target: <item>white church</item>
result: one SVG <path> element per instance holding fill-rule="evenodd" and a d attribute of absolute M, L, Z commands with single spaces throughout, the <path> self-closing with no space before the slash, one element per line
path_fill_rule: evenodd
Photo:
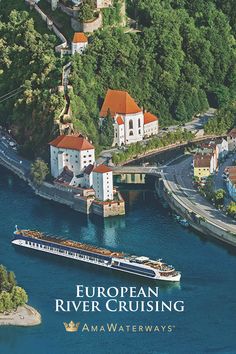
<path fill-rule="evenodd" d="M 109 89 L 107 93 L 100 112 L 100 126 L 102 126 L 104 119 L 109 119 L 109 115 L 113 119 L 114 133 L 114 137 L 113 146 L 117 146 L 126 145 L 137 142 L 149 137 L 158 133 L 159 126 L 157 117 L 149 112 L 143 112 L 143 111 L 129 94 L 129 93 L 125 91 L 113 90 Z"/>
<path fill-rule="evenodd" d="M 113 200 L 113 172 L 107 165 L 96 165 L 95 160 L 95 149 L 93 145 L 81 135 L 61 135 L 49 143 L 50 147 L 50 157 L 51 175 L 59 182 L 72 187 L 79 187 L 84 189 L 93 190 L 96 198 L 97 199 L 104 202 L 108 200 Z"/>

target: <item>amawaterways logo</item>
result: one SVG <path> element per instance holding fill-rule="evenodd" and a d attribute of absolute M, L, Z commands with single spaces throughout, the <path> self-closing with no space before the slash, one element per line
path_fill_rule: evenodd
<path fill-rule="evenodd" d="M 100 333 L 104 332 L 115 333 L 128 333 L 126 332 L 135 333 L 153 333 L 151 332 L 160 333 L 172 333 L 175 329 L 175 325 L 161 325 L 153 324 L 155 325 L 148 324 L 150 325 L 124 324 L 113 323 L 99 324 L 86 324 L 88 323 L 81 324 L 78 322 L 76 323 L 72 321 L 68 323 L 64 322 L 64 326 L 66 331 L 72 333 L 72 332 L 91 333 Z"/>

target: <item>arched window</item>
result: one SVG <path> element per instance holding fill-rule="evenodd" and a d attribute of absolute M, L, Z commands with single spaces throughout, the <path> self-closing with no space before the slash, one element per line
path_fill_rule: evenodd
<path fill-rule="evenodd" d="M 129 136 L 133 136 L 133 131 L 130 131 L 129 134 Z"/>
<path fill-rule="evenodd" d="M 139 117 L 138 122 L 138 128 L 142 127 L 141 126 L 141 121 Z"/>
<path fill-rule="evenodd" d="M 133 129 L 133 121 L 131 119 L 129 122 L 129 129 Z"/>

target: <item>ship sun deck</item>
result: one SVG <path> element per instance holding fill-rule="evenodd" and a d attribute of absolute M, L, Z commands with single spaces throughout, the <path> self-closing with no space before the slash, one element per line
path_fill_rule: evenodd
<path fill-rule="evenodd" d="M 29 237 L 33 239 L 36 239 L 41 240 L 47 242 L 52 242 L 61 246 L 63 245 L 67 247 L 84 250 L 90 252 L 99 254 L 104 256 L 122 258 L 124 257 L 124 254 L 120 252 L 115 252 L 105 249 L 85 244 L 78 242 L 74 242 L 74 241 L 56 237 L 51 236 L 47 236 L 37 231 L 25 230 L 19 230 L 14 233 L 23 236 Z"/>
<path fill-rule="evenodd" d="M 172 276 L 178 273 L 173 267 L 168 265 L 161 260 L 163 259 L 153 260 L 147 257 L 143 256 L 128 255 L 124 253 L 113 251 L 82 243 L 75 241 L 70 240 L 63 238 L 55 237 L 50 235 L 46 235 L 38 231 L 28 230 L 21 230 L 17 229 L 14 234 L 16 235 L 29 238 L 36 241 L 48 243 L 48 247 L 50 246 L 49 243 L 53 243 L 54 245 L 63 246 L 68 249 L 75 249 L 95 254 L 99 256 L 108 257 L 112 260 L 113 256 L 116 261 L 125 261 L 129 263 L 127 264 L 139 265 L 159 271 L 161 273 L 166 276 Z"/>

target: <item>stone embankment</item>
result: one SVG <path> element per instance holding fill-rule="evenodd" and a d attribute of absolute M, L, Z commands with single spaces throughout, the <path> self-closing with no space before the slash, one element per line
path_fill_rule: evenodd
<path fill-rule="evenodd" d="M 200 196 L 194 197 L 187 194 L 186 190 L 182 187 L 178 181 L 168 179 L 168 174 L 165 170 L 161 178 L 160 178 L 156 187 L 159 195 L 164 198 L 172 210 L 173 210 L 187 220 L 192 228 L 201 233 L 207 236 L 213 237 L 218 240 L 229 245 L 236 246 L 236 225 L 233 220 L 225 216 L 218 210 L 212 207 L 205 207 L 207 202 L 203 200 L 199 201 Z"/>
<path fill-rule="evenodd" d="M 125 215 L 125 203 L 120 194 L 118 192 L 118 200 L 109 202 L 102 203 L 97 201 L 93 198 L 87 198 L 84 194 L 84 190 L 80 188 L 76 188 L 71 186 L 64 185 L 57 183 L 52 183 L 44 182 L 39 186 L 33 183 L 30 177 L 30 162 L 24 159 L 20 160 L 15 153 L 14 158 L 7 155 L 7 150 L 5 150 L 5 153 L 0 153 L 0 165 L 4 166 L 29 184 L 30 187 L 34 190 L 35 194 L 45 199 L 59 203 L 68 206 L 76 211 L 88 214 L 95 214 L 100 216 L 105 217 L 120 215 Z"/>
<path fill-rule="evenodd" d="M 24 305 L 26 306 L 21 306 L 15 311 L 13 311 L 8 314 L 0 313 L 0 326 L 33 326 L 41 324 L 41 316 L 37 310 L 32 307 L 28 305 Z"/>

